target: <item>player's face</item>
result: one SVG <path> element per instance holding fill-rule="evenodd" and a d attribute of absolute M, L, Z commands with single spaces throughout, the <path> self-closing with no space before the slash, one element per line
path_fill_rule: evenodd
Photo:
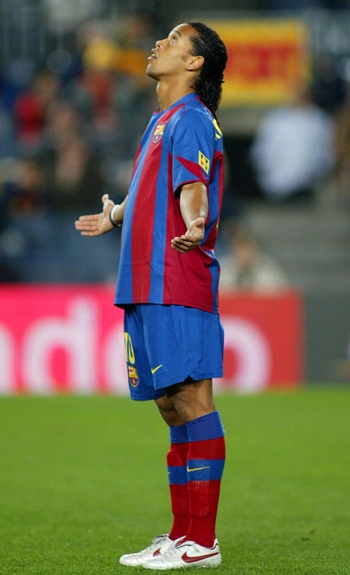
<path fill-rule="evenodd" d="M 152 50 L 152 54 L 148 59 L 149 61 L 146 72 L 149 76 L 157 80 L 165 76 L 175 76 L 186 71 L 188 64 L 194 58 L 190 53 L 192 47 L 190 38 L 195 34 L 195 30 L 188 24 L 181 24 L 173 29 L 167 38 L 156 42 L 156 48 Z"/>

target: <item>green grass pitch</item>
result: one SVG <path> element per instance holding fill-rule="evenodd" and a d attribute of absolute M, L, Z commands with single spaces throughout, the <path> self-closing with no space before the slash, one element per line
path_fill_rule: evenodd
<path fill-rule="evenodd" d="M 168 531 L 171 521 L 166 464 L 168 432 L 152 402 L 135 403 L 126 398 L 102 396 L 84 397 L 13 397 L 0 399 L 0 575 L 108 575 L 146 572 L 142 569 L 119 566 L 118 559 L 121 554 L 141 550 L 156 534 Z M 286 393 L 269 393 L 253 396 L 220 395 L 216 398 L 226 432 L 227 454 L 218 519 L 217 532 L 223 555 L 223 565 L 214 571 L 219 575 L 350 575 L 350 389 L 317 388 Z M 192 568 L 192 574 L 204 571 Z"/>

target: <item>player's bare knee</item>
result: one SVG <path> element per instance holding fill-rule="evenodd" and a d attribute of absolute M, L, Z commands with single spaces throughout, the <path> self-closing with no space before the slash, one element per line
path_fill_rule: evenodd
<path fill-rule="evenodd" d="M 175 426 L 182 425 L 185 423 L 184 421 L 175 410 L 171 411 L 166 411 L 159 408 L 159 411 L 164 421 L 170 426 Z"/>
<path fill-rule="evenodd" d="M 166 389 L 166 393 L 168 398 L 181 418 L 186 422 L 188 422 L 212 412 L 216 409 L 213 398 L 211 380 L 193 381 L 187 381 L 173 386 Z"/>
<path fill-rule="evenodd" d="M 193 400 L 193 397 L 180 393 L 172 397 L 173 404 L 178 416 L 185 422 L 193 421 L 192 420 L 207 414 L 215 410 L 215 405 L 214 407 L 206 402 L 196 401 Z"/>
<path fill-rule="evenodd" d="M 173 404 L 165 394 L 164 396 L 159 398 L 155 399 L 155 402 L 160 410 L 164 412 L 169 412 L 174 411 L 174 407 Z"/>
<path fill-rule="evenodd" d="M 174 426 L 181 425 L 185 422 L 181 418 L 173 405 L 165 395 L 164 397 L 160 398 L 155 401 L 159 410 L 160 414 L 164 420 L 169 426 Z"/>

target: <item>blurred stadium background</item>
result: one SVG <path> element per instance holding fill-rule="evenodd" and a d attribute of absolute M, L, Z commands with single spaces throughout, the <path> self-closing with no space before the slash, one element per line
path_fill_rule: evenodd
<path fill-rule="evenodd" d="M 268 388 L 291 388 L 307 382 L 350 382 L 350 27 L 350 1 L 340 0 L 227 0 L 207 1 L 129 0 L 1 0 L 0 11 L 0 393 L 73 391 L 127 393 L 126 372 L 124 365 L 122 315 L 112 304 L 120 244 L 119 231 L 97 239 L 81 238 L 74 229 L 74 221 L 79 214 L 100 211 L 100 198 L 106 191 L 116 203 L 125 196 L 137 145 L 156 103 L 154 83 L 145 76 L 146 59 L 156 39 L 165 37 L 174 24 L 191 19 L 201 19 L 215 27 L 228 45 L 229 57 L 220 120 L 225 139 L 227 173 L 218 251 L 222 264 L 222 316 L 226 331 L 225 379 L 216 383 L 218 390 L 256 391 Z"/>

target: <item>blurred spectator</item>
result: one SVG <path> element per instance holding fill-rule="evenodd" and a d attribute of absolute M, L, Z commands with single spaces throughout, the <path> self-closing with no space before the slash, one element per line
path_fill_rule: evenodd
<path fill-rule="evenodd" d="M 257 292 L 260 291 L 276 291 L 288 287 L 289 283 L 285 274 L 277 262 L 272 258 L 261 251 L 256 242 L 247 232 L 241 229 L 237 229 L 232 235 L 226 255 L 222 256 L 220 259 L 221 272 L 220 277 L 220 290 L 244 290 Z"/>
<path fill-rule="evenodd" d="M 256 135 L 251 152 L 251 157 L 262 193 L 269 199 L 275 201 L 287 200 L 293 198 L 309 198 L 313 196 L 315 184 L 330 172 L 334 164 L 334 122 L 330 117 L 312 102 L 309 92 L 298 88 L 293 91 L 291 105 L 270 112 L 263 121 Z"/>
<path fill-rule="evenodd" d="M 233 231 L 235 230 L 240 220 L 244 215 L 244 204 L 241 197 L 237 193 L 235 188 L 232 184 L 233 179 L 232 176 L 229 161 L 226 153 L 224 149 L 225 172 L 224 170 L 224 188 L 219 227 L 219 233 L 216 246 L 216 250 L 219 256 L 219 261 L 221 261 L 221 254 L 225 252 L 227 242 L 230 242 Z"/>
<path fill-rule="evenodd" d="M 339 196 L 342 202 L 344 202 L 350 208 L 350 88 L 343 108 L 338 113 L 336 117 L 337 134 L 336 143 L 337 156 L 336 169 L 336 178 Z"/>
<path fill-rule="evenodd" d="M 43 174 L 39 164 L 31 159 L 3 161 L 1 167 L 0 198 L 0 278 L 4 281 L 26 280 L 25 268 L 33 264 L 36 256 L 42 252 L 42 248 L 47 244 L 51 234 L 48 212 L 50 201 L 45 185 Z"/>
<path fill-rule="evenodd" d="M 113 84 L 112 77 L 105 72 L 88 68 L 85 68 L 79 76 L 72 81 L 67 87 L 65 91 L 67 96 L 77 108 L 84 119 L 89 121 L 102 109 L 111 107 L 113 100 Z"/>
<path fill-rule="evenodd" d="M 99 204 L 104 187 L 104 183 L 101 174 L 100 161 L 98 156 L 89 145 L 84 135 L 84 131 L 77 112 L 70 102 L 55 102 L 50 111 L 47 128 L 39 157 L 44 170 L 47 186 L 49 190 L 53 207 L 57 210 L 70 210 L 78 208 L 85 210 L 95 209 Z"/>
<path fill-rule="evenodd" d="M 3 72 L 2 83 L 2 98 L 4 107 L 10 112 L 12 112 L 16 100 L 21 93 L 29 89 L 30 84 L 33 78 L 35 70 L 34 62 L 26 58 L 12 58 L 6 65 Z"/>
<path fill-rule="evenodd" d="M 103 107 L 101 105 L 96 112 L 90 126 L 90 138 L 96 149 L 100 150 L 103 155 L 117 154 L 116 148 L 118 140 L 118 126 L 119 120 L 117 112 L 111 107 L 107 106 Z"/>
<path fill-rule="evenodd" d="M 39 145 L 41 139 L 45 118 L 45 112 L 41 102 L 37 94 L 32 90 L 19 95 L 14 108 L 14 115 L 17 129 L 18 139 L 22 147 L 29 148 L 34 148 Z"/>
<path fill-rule="evenodd" d="M 58 93 L 59 87 L 59 82 L 57 76 L 47 71 L 40 71 L 34 78 L 30 89 L 20 94 L 17 98 L 14 105 L 14 116 L 16 124 L 19 143 L 23 151 L 30 152 L 37 150 L 41 142 L 46 121 L 47 111 L 49 106 L 55 99 Z"/>
<path fill-rule="evenodd" d="M 343 105 L 346 97 L 346 82 L 340 72 L 339 63 L 329 54 L 324 52 L 315 57 L 313 64 L 314 74 L 314 78 L 312 86 L 312 92 L 315 103 L 327 112 L 332 114 Z"/>
<path fill-rule="evenodd" d="M 5 189 L 8 185 L 8 193 L 4 199 L 6 202 L 5 210 L 12 221 L 16 220 L 21 221 L 36 214 L 46 212 L 48 208 L 50 200 L 45 185 L 44 175 L 37 161 L 30 159 L 22 159 L 17 162 L 16 173 L 16 177 L 14 181 L 10 182 L 5 182 Z"/>
<path fill-rule="evenodd" d="M 14 126 L 12 118 L 10 114 L 3 105 L 0 98 L 0 158 L 13 157 L 18 154 L 18 149 L 15 134 Z"/>

